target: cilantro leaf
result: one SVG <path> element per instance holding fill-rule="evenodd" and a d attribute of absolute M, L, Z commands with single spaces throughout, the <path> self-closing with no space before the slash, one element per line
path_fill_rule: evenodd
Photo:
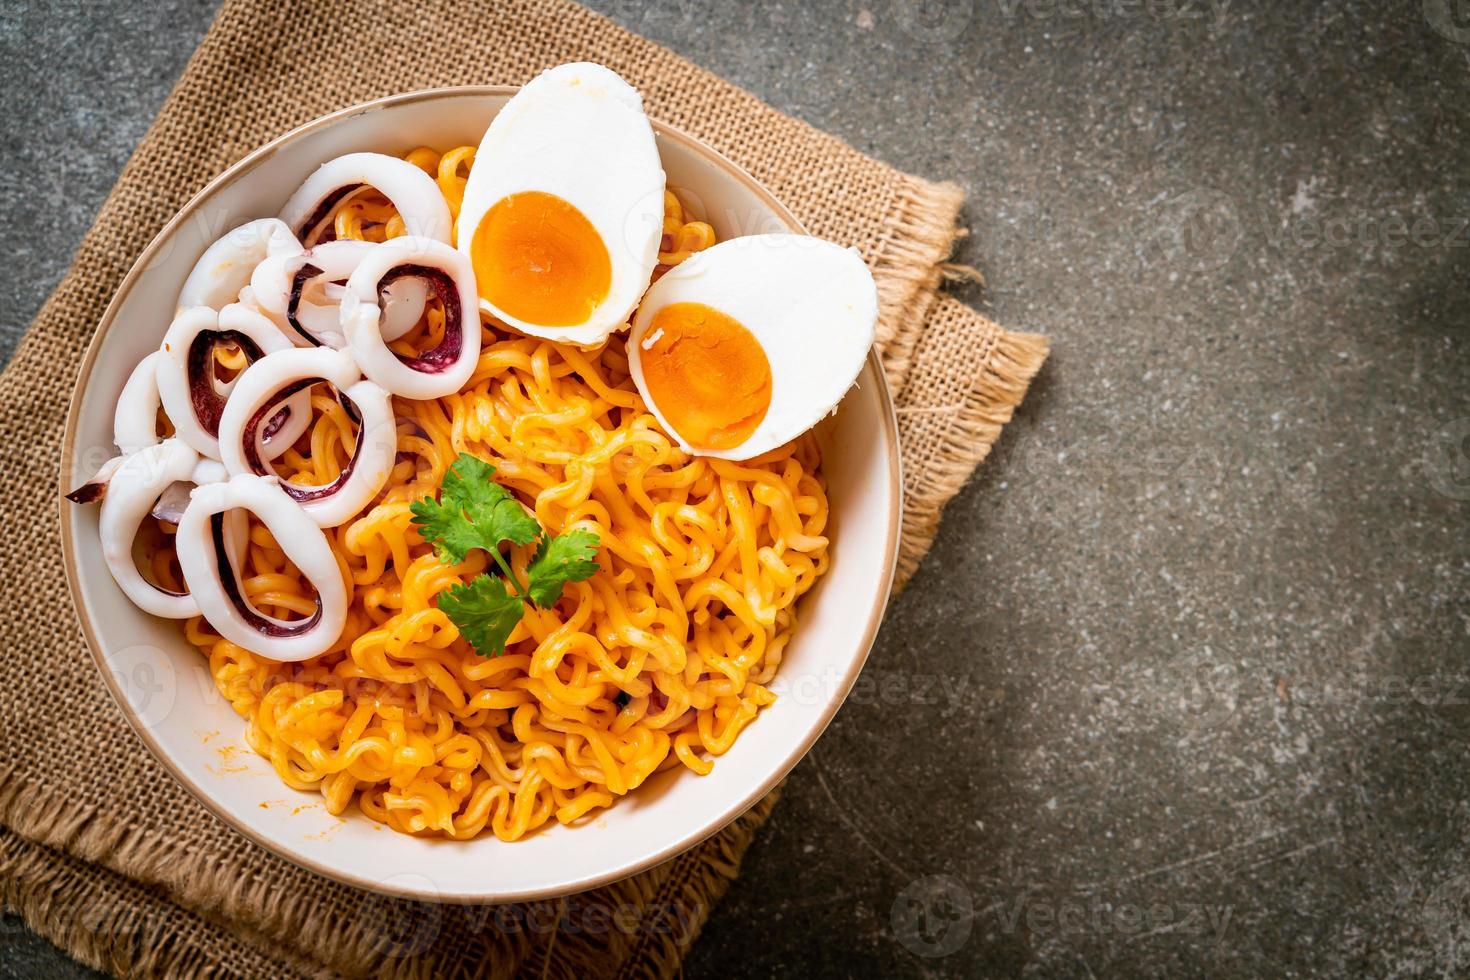
<path fill-rule="evenodd" d="M 496 553 L 502 541 L 520 545 L 532 543 L 541 533 L 539 522 L 527 513 L 511 492 L 494 480 L 495 466 L 469 454 L 461 453 L 446 473 L 442 482 L 439 502 L 428 496 L 412 503 L 413 522 L 425 539 L 433 542 L 440 560 L 452 564 L 463 562 L 468 552 L 477 548 Z"/>
<path fill-rule="evenodd" d="M 454 505 L 441 504 L 428 496 L 412 503 L 413 522 L 424 539 L 433 543 L 439 560 L 446 564 L 457 564 L 464 561 L 470 551 L 483 546 L 483 537 L 479 529 L 465 518 L 460 508 Z"/>
<path fill-rule="evenodd" d="M 572 530 L 560 535 L 543 537 L 528 570 L 528 586 L 527 593 L 532 601 L 541 608 L 550 608 L 560 598 L 565 582 L 586 580 L 599 570 L 595 559 L 599 538 L 595 533 L 583 530 Z"/>
<path fill-rule="evenodd" d="M 440 593 L 436 599 L 439 607 L 481 656 L 495 656 L 504 652 L 508 638 L 524 614 L 524 605 L 521 599 L 509 593 L 503 579 L 490 575 L 480 575 L 468 583 L 459 583 Z"/>
<path fill-rule="evenodd" d="M 541 529 L 536 519 L 528 514 L 509 490 L 494 480 L 495 466 L 472 455 L 460 453 L 445 475 L 441 488 L 441 497 L 463 508 L 472 522 L 484 529 L 485 535 L 497 545 L 505 539 L 519 545 L 532 543 L 540 534 Z"/>
<path fill-rule="evenodd" d="M 595 533 L 575 529 L 561 535 L 544 534 L 536 518 L 528 514 L 513 494 L 494 480 L 495 467 L 486 461 L 462 452 L 444 475 L 438 501 L 429 496 L 410 503 L 413 520 L 424 540 L 432 542 L 441 563 L 459 564 L 476 548 L 488 552 L 501 574 L 485 573 L 440 592 L 436 604 L 482 656 L 502 654 L 509 636 L 525 615 L 527 599 L 540 608 L 550 608 L 558 601 L 567 582 L 586 580 L 600 569 L 595 560 L 599 539 Z M 523 587 L 499 546 L 507 541 L 517 545 L 538 544 L 526 574 L 527 584 Z"/>

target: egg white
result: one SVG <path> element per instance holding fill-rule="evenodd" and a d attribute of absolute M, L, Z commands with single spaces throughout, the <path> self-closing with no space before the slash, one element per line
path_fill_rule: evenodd
<path fill-rule="evenodd" d="M 874 279 L 856 251 L 810 236 L 772 234 L 731 239 L 696 253 L 666 274 L 647 291 L 635 318 L 628 342 L 630 372 L 639 392 L 666 432 L 688 453 L 739 461 L 759 455 L 794 439 L 832 411 L 856 379 L 875 338 L 878 303 Z M 735 319 L 752 333 L 767 355 L 772 375 L 771 401 L 765 416 L 744 443 L 721 451 L 691 446 L 669 423 L 662 409 L 649 395 L 642 368 L 645 339 L 655 315 L 667 305 L 682 302 L 702 303 Z"/>
<path fill-rule="evenodd" d="M 524 333 L 583 346 L 601 345 L 610 333 L 622 329 L 647 286 L 655 266 L 662 233 L 664 173 L 640 94 L 613 71 L 594 63 L 571 63 L 547 70 L 527 84 L 504 106 L 486 131 L 469 174 L 457 227 L 458 249 L 469 256 L 474 235 L 485 213 L 503 198 L 519 192 L 538 191 L 558 196 L 578 208 L 597 232 L 608 251 L 611 269 L 610 291 L 582 324 L 563 326 L 538 325 L 516 318 L 481 298 L 481 309 Z"/>

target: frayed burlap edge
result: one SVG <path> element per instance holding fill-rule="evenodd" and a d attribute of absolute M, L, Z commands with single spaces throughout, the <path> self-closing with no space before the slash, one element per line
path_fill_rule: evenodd
<path fill-rule="evenodd" d="M 283 946 L 295 937 L 289 926 L 302 916 L 301 899 L 271 888 L 270 883 L 246 877 L 221 875 L 212 857 L 156 836 L 96 807 L 81 805 L 61 791 L 21 781 L 13 772 L 0 773 L 0 822 L 30 842 L 79 861 L 97 864 L 132 882 L 162 890 L 169 899 L 203 917 L 214 916 L 243 928 L 279 937 Z M 71 923 L 63 923 L 54 909 L 63 899 L 31 891 L 32 900 L 16 905 L 21 917 L 40 930 L 31 919 L 46 917 L 49 938 L 70 952 L 94 944 L 92 919 L 86 901 L 76 905 Z M 343 923 L 341 934 L 325 939 L 327 945 L 337 944 L 331 963 L 348 975 L 368 970 L 376 954 L 371 936 L 358 934 L 357 923 Z M 174 975 L 188 964 L 181 962 L 158 974 L 145 969 L 123 975 Z M 8 887 L 11 869 L 0 865 Z M 200 819 L 215 819 L 200 807 Z"/>
<path fill-rule="evenodd" d="M 906 586 L 935 540 L 944 507 L 988 455 L 1049 354 L 1049 344 L 1044 335 L 1006 331 L 949 295 L 938 296 L 929 327 L 914 340 L 905 369 L 908 381 L 896 397 L 900 443 L 904 448 L 904 520 L 895 580 L 895 592 Z"/>
<path fill-rule="evenodd" d="M 948 258 L 963 231 L 956 224 L 965 193 L 954 183 L 925 184 L 914 180 L 902 189 L 885 224 L 885 235 L 875 251 L 871 264 L 879 294 L 880 322 L 877 343 L 890 389 L 896 397 L 906 385 L 913 352 L 938 294 L 944 260 Z"/>
<path fill-rule="evenodd" d="M 294 927 L 305 917 L 301 901 L 271 888 L 271 882 L 231 879 L 226 887 L 212 858 L 156 837 L 42 786 L 24 785 L 9 772 L 0 773 L 0 818 L 10 829 L 0 828 L 0 892 L 6 907 L 37 932 L 85 964 L 121 976 L 215 976 L 221 966 L 178 933 L 178 916 L 197 915 L 201 929 L 227 932 L 235 939 L 241 958 L 270 964 L 270 975 L 375 976 L 397 980 L 428 980 L 439 972 L 436 962 L 384 954 L 380 923 L 339 923 L 329 935 L 316 934 L 300 949 Z M 607 976 L 610 962 L 618 966 L 618 978 L 673 976 L 719 900 L 738 876 L 744 853 L 780 798 L 778 786 L 722 831 L 661 867 L 597 889 L 609 905 L 659 909 L 669 920 L 686 924 L 681 930 L 584 937 L 565 935 L 543 944 L 535 957 L 523 933 L 514 962 L 490 964 L 493 976 Z M 123 899 L 99 904 L 97 892 L 75 873 L 90 862 L 107 869 Z"/>
<path fill-rule="evenodd" d="M 98 893 L 92 880 L 98 871 L 82 860 L 33 842 L 0 827 L 0 901 L 8 913 L 19 915 L 27 926 L 87 966 L 121 976 L 276 976 L 288 971 L 307 977 L 337 977 L 318 965 L 284 952 L 259 935 L 236 943 L 237 929 L 177 907 L 167 895 L 112 872 L 106 872 L 109 901 Z M 206 950 L 202 939 L 231 942 L 235 960 L 224 965 Z"/>

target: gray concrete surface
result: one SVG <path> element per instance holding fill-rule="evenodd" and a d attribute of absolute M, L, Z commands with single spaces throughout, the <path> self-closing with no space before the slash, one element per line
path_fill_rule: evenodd
<path fill-rule="evenodd" d="M 687 974 L 1081 977 L 1470 976 L 1470 294 L 1470 17 L 1455 0 L 1289 4 L 1232 0 L 861 0 L 820 5 L 621 1 L 593 6 L 868 152 L 918 174 L 964 183 L 972 232 L 959 257 L 985 269 L 989 288 L 965 293 L 1003 323 L 1050 333 L 1056 354 L 991 461 L 949 508 L 938 545 L 889 616 L 860 691 L 795 775 L 777 812 L 687 963 Z M 106 3 L 5 9 L 0 50 L 7 104 L 2 186 L 13 257 L 0 308 L 6 353 L 47 292 L 208 19 L 208 4 L 173 2 L 152 13 Z M 0 974 L 70 976 L 78 970 L 11 922 L 0 936 Z"/>

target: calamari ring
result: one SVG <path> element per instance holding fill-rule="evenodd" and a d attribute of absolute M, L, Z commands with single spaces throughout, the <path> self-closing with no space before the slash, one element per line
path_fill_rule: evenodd
<path fill-rule="evenodd" d="M 175 525 L 179 523 L 190 499 L 193 489 L 197 486 L 228 480 L 230 474 L 220 462 L 200 457 L 188 479 L 171 484 L 159 496 L 153 505 L 151 513 L 154 518 Z M 239 543 L 242 548 L 248 528 L 240 514 L 241 520 Z"/>
<path fill-rule="evenodd" d="M 286 323 L 297 346 L 325 346 L 340 350 L 346 344 L 340 328 L 340 302 L 345 291 L 343 286 L 364 258 L 378 245 L 369 242 L 348 239 L 326 242 L 296 254 L 273 256 L 261 262 L 253 272 L 250 286 L 252 299 L 271 320 Z M 404 279 L 394 283 L 385 297 L 383 336 L 388 342 L 400 338 L 420 321 L 427 299 L 427 290 L 420 280 Z"/>
<path fill-rule="evenodd" d="M 238 300 L 240 292 L 250 281 L 252 270 L 269 256 L 299 252 L 302 246 L 288 226 L 277 218 L 265 218 L 249 222 L 229 232 L 209 246 L 197 262 L 183 285 L 177 301 L 177 311 L 202 305 L 217 310 Z"/>
<path fill-rule="evenodd" d="M 360 422 L 356 442 L 348 462 L 336 478 L 323 486 L 308 486 L 282 481 L 279 487 L 321 527 L 335 527 L 350 520 L 372 501 L 386 482 L 396 461 L 397 443 L 396 424 L 388 393 L 372 381 L 360 380 L 361 372 L 348 354 L 326 348 L 296 349 L 269 354 L 244 371 L 221 417 L 218 442 L 224 467 L 233 475 L 246 473 L 262 476 L 273 475 L 258 449 L 260 435 L 284 400 L 309 394 L 310 387 L 322 380 L 334 385 L 344 408 Z"/>
<path fill-rule="evenodd" d="M 446 244 L 427 238 L 398 238 L 378 245 L 358 266 L 348 282 L 341 304 L 341 321 L 348 348 L 365 375 L 390 393 L 422 401 L 457 393 L 473 374 L 480 351 L 478 300 L 473 272 L 468 257 Z M 395 283 L 406 278 L 420 278 L 444 308 L 444 336 L 437 347 L 416 356 L 403 356 L 387 348 L 380 326 L 385 293 Z"/>
<path fill-rule="evenodd" d="M 421 236 L 447 243 L 451 240 L 452 221 L 448 206 L 435 181 L 418 167 L 399 158 L 382 154 L 361 152 L 348 154 L 322 164 L 293 194 L 280 213 L 280 218 L 298 237 L 302 244 L 310 247 L 316 243 L 324 226 L 338 205 L 365 185 L 373 187 L 393 205 L 410 236 Z"/>
<path fill-rule="evenodd" d="M 223 409 L 237 376 L 223 391 L 214 379 L 213 349 L 220 343 L 235 343 L 244 351 L 247 361 L 253 362 L 272 352 L 291 349 L 291 345 L 270 320 L 258 312 L 236 302 L 217 312 L 207 307 L 190 307 L 176 316 L 165 335 L 156 363 L 155 380 L 162 407 L 173 424 L 178 437 L 200 454 L 211 459 L 219 459 L 218 428 Z M 276 458 L 298 439 L 311 422 L 310 397 L 304 394 L 288 403 L 264 433 L 266 454 Z M 136 415 L 129 427 L 139 425 Z"/>
<path fill-rule="evenodd" d="M 111 479 L 116 473 L 127 457 L 119 456 L 108 460 L 97 470 L 95 474 L 78 487 L 63 496 L 74 504 L 84 505 L 102 502 L 104 498 Z"/>
<path fill-rule="evenodd" d="M 236 475 L 227 482 L 204 485 L 194 491 L 175 536 L 177 557 L 200 612 L 215 630 L 231 642 L 271 659 L 296 663 L 327 651 L 342 633 L 347 613 L 347 592 L 336 558 L 322 530 L 278 485 L 274 477 Z M 248 510 L 261 520 L 289 559 L 316 591 L 315 610 L 308 618 L 287 622 L 261 613 L 246 598 L 225 532 L 225 514 L 236 509 Z"/>
<path fill-rule="evenodd" d="M 201 457 L 178 439 L 167 439 L 127 455 L 116 455 L 102 464 L 95 475 L 65 497 L 74 504 L 102 504 L 98 534 L 107 568 L 126 596 L 145 611 L 173 620 L 198 616 L 198 609 L 186 592 L 175 592 L 144 580 L 132 558 L 132 543 L 146 515 L 178 526 L 195 487 L 230 479 L 221 463 Z M 229 513 L 228 560 L 237 561 L 250 537 L 250 523 L 239 510 Z M 109 500 L 108 490 L 118 475 L 118 488 Z M 175 613 L 161 612 L 157 606 L 175 607 Z M 171 479 L 187 472 L 183 479 Z"/>
<path fill-rule="evenodd" d="M 141 360 L 130 375 L 118 397 L 114 421 L 114 442 L 125 455 L 158 444 L 162 441 L 157 432 L 157 415 L 161 402 L 156 378 L 158 361 L 162 358 L 162 350 L 152 352 Z"/>
<path fill-rule="evenodd" d="M 131 374 L 118 398 L 114 420 L 114 442 L 124 455 L 161 443 L 162 439 L 157 430 L 157 415 L 162 405 L 157 382 L 158 363 L 163 357 L 162 350 L 151 353 L 142 359 Z M 281 428 L 261 446 L 270 460 L 278 459 L 299 437 L 296 424 Z M 228 385 L 215 384 L 217 393 L 222 387 L 226 396 L 234 383 L 232 378 Z M 218 479 L 228 478 L 221 467 Z M 214 482 L 210 480 L 198 480 L 194 482 Z M 202 462 L 215 462 L 207 459 Z"/>
<path fill-rule="evenodd" d="M 142 610 L 162 618 L 183 619 L 201 614 L 192 594 L 166 590 L 144 578 L 133 559 L 133 544 L 143 520 L 149 516 L 160 496 L 174 484 L 192 479 L 199 459 L 197 452 L 178 439 L 169 439 L 121 458 L 107 482 L 99 519 L 99 536 L 104 560 L 115 581 L 130 600 Z"/>

